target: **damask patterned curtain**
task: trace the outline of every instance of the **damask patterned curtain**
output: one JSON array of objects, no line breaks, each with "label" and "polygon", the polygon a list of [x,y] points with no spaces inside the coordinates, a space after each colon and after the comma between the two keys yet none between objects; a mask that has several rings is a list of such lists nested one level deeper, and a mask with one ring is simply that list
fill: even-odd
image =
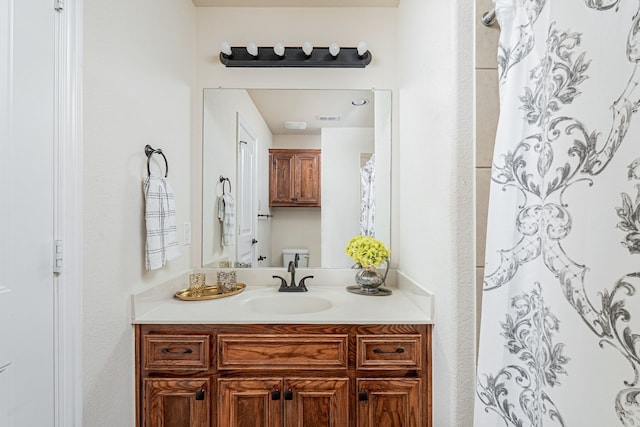
[{"label": "damask patterned curtain", "polygon": [[375,237],[375,153],[360,170],[361,178],[360,230],[360,235]]},{"label": "damask patterned curtain", "polygon": [[475,408],[475,427],[512,426],[545,426],[593,427],[640,426],[640,185],[640,119],[636,116],[640,103],[640,17],[638,0],[494,0],[501,31],[498,53],[501,111],[493,160]]}]

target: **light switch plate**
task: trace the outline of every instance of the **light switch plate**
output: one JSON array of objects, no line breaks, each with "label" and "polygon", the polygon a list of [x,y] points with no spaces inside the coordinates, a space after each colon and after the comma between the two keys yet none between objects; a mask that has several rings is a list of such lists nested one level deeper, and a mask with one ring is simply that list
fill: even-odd
[{"label": "light switch plate", "polygon": [[185,222],[183,225],[183,237],[184,245],[190,245],[191,243],[191,226],[190,222]]}]

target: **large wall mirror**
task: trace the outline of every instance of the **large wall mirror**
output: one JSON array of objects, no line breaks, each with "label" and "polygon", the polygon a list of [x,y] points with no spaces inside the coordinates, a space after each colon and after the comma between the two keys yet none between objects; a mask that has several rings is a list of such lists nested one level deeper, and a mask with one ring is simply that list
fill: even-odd
[{"label": "large wall mirror", "polygon": [[[300,267],[319,268],[348,268],[354,263],[343,251],[349,239],[360,234],[372,234],[390,246],[391,91],[382,90],[204,89],[202,174],[203,180],[202,267],[282,268],[293,253],[300,253]],[[269,201],[269,149],[320,149],[321,207],[271,207]]]}]

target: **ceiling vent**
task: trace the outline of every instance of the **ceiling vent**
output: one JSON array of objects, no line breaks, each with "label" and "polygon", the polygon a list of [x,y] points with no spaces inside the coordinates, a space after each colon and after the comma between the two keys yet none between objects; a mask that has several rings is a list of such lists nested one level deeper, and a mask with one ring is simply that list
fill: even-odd
[{"label": "ceiling vent", "polygon": [[318,115],[318,120],[323,121],[338,121],[340,120],[340,116],[334,115],[320,115],[319,117]]}]

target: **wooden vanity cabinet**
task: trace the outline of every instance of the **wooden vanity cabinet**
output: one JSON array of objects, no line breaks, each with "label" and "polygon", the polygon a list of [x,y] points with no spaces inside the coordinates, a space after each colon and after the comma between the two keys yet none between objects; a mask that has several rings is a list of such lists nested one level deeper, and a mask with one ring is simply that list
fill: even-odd
[{"label": "wooden vanity cabinet", "polygon": [[138,426],[151,427],[431,427],[431,325],[136,325],[136,355]]},{"label": "wooden vanity cabinet", "polygon": [[239,427],[303,427],[349,426],[348,409],[348,378],[308,378],[264,378],[218,379],[218,393],[220,405],[218,409],[218,426]]},{"label": "wooden vanity cabinet", "polygon": [[270,176],[269,187],[269,205],[273,207],[321,207],[321,150],[317,149],[269,149]]}]

